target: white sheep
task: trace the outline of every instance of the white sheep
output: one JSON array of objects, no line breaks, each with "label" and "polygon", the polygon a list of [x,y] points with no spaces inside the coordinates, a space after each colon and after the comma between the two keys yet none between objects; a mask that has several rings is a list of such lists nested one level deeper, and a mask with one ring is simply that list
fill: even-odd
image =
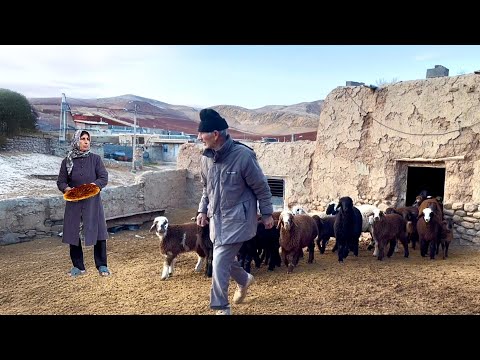
[{"label": "white sheep", "polygon": [[292,212],[294,215],[298,215],[303,214],[303,215],[308,214],[307,210],[305,210],[302,206],[298,205],[294,205],[296,206],[292,207]]}]

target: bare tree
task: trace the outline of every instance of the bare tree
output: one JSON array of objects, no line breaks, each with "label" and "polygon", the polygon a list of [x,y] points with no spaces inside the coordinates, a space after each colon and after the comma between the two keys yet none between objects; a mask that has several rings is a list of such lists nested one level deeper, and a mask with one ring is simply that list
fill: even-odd
[{"label": "bare tree", "polygon": [[399,81],[398,78],[394,77],[396,78],[392,78],[392,80],[390,81],[385,80],[384,78],[379,78],[381,79],[376,80],[376,85],[379,87],[384,87],[390,84],[391,84],[395,83]]}]

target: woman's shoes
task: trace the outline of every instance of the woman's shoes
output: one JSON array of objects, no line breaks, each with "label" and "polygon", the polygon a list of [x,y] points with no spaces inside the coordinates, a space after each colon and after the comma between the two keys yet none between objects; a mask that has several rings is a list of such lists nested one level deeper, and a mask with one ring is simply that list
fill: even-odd
[{"label": "woman's shoes", "polygon": [[79,268],[75,267],[73,267],[67,274],[71,277],[76,277],[85,274],[86,271],[84,270],[80,270]]},{"label": "woman's shoes", "polygon": [[107,266],[100,266],[98,269],[100,275],[103,276],[109,276],[110,274],[110,272]]}]

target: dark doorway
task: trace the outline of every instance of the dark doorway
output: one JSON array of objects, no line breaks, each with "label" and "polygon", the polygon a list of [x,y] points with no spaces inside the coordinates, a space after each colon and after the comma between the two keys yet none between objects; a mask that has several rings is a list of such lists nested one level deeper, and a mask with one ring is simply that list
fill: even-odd
[{"label": "dark doorway", "polygon": [[443,199],[444,194],[445,174],[445,169],[437,167],[418,167],[408,166],[407,183],[406,206],[410,206],[414,203],[416,196],[420,194],[420,192],[425,190],[429,193],[427,194],[435,197],[440,195]]}]

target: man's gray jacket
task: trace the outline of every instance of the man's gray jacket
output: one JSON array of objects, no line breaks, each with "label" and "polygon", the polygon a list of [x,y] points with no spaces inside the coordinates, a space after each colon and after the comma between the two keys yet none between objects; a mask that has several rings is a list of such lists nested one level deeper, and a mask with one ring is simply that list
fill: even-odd
[{"label": "man's gray jacket", "polygon": [[203,192],[199,205],[198,212],[207,214],[210,225],[210,238],[217,245],[229,244],[247,241],[255,236],[257,228],[257,199],[259,204],[259,210],[263,216],[271,215],[273,211],[271,199],[271,192],[267,180],[258,163],[255,152],[245,145],[232,140],[229,134],[224,145],[217,151],[206,149],[203,154],[201,161],[201,177],[203,185]]}]

